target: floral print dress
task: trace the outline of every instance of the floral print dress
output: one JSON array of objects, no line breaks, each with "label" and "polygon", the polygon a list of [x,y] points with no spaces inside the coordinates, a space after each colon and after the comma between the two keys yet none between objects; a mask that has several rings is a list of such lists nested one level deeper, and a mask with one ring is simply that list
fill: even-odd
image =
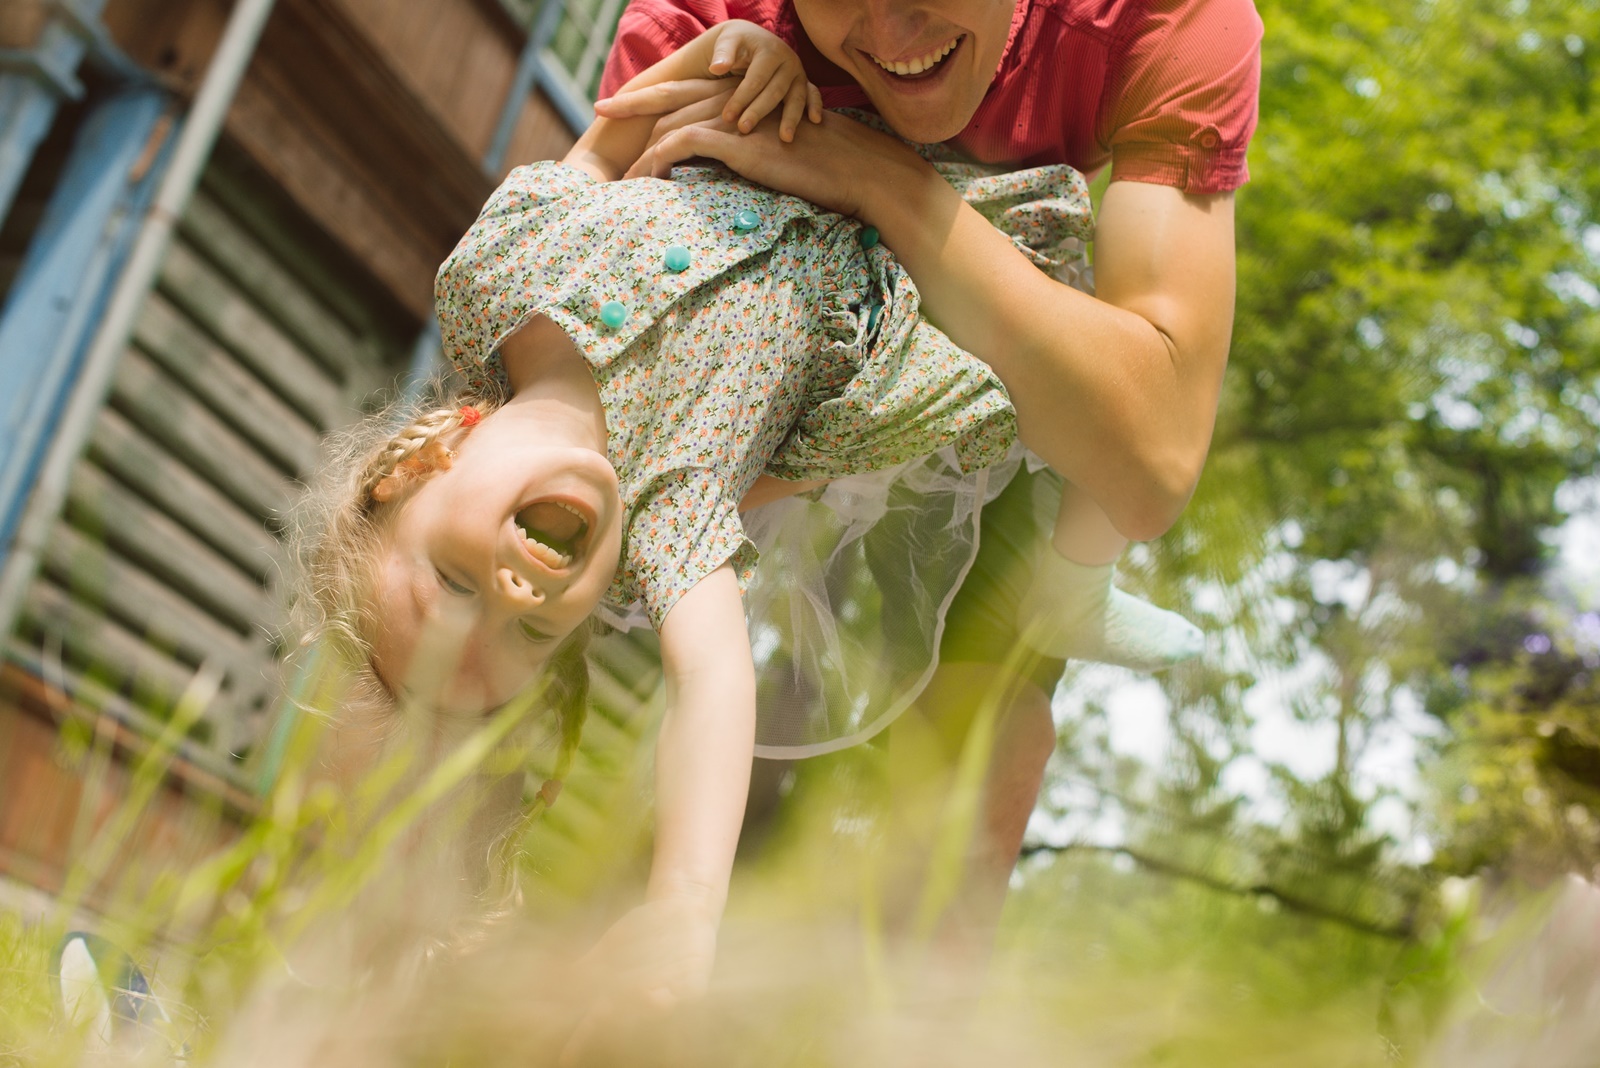
[{"label": "floral print dress", "polygon": [[[469,377],[500,375],[496,349],[533,315],[547,315],[571,337],[591,366],[603,406],[626,515],[622,566],[606,600],[620,607],[640,600],[656,627],[680,595],[730,558],[746,581],[757,559],[736,510],[739,500],[762,472],[793,480],[827,480],[888,468],[951,446],[967,471],[1004,458],[1015,437],[1014,412],[994,372],[920,318],[916,288],[891,254],[860,223],[749,183],[720,169],[680,168],[669,182],[650,178],[606,184],[560,163],[546,162],[513,170],[438,273],[436,296],[444,352]],[[1080,176],[1064,166],[984,178],[950,169],[966,196],[1011,233],[1034,261],[1049,267],[1052,246],[1087,235],[1088,201]],[[673,248],[690,260],[681,271],[666,262]]]}]

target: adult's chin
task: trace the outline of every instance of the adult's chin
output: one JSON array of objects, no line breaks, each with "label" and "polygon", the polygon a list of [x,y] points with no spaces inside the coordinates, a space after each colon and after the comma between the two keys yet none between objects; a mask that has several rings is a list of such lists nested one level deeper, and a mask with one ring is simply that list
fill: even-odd
[{"label": "adult's chin", "polygon": [[954,102],[932,101],[909,101],[893,96],[868,94],[880,116],[899,136],[914,143],[933,144],[950,140],[960,134],[970,121],[975,108],[969,109]]}]

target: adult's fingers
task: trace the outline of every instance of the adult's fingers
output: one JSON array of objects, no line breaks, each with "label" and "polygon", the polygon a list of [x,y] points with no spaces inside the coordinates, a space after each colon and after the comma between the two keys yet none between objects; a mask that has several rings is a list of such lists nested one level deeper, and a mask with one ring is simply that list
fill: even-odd
[{"label": "adult's fingers", "polygon": [[[715,127],[709,123],[699,123],[672,132],[661,139],[650,152],[650,166],[647,173],[659,178],[669,177],[673,165],[697,156],[719,159],[737,171],[739,167],[730,156],[738,157],[740,136]],[[642,156],[639,164],[645,164]]]},{"label": "adult's fingers", "polygon": [[619,119],[647,115],[663,115],[729,91],[728,81],[720,78],[697,78],[671,81],[619,93],[595,104],[595,112],[603,117]]},{"label": "adult's fingers", "polygon": [[682,108],[660,117],[653,128],[648,144],[653,144],[668,133],[690,125],[718,120],[732,91],[730,87],[720,94],[689,104]]},{"label": "adult's fingers", "polygon": [[661,138],[678,129],[697,123],[718,120],[726,93],[696,103],[660,118],[653,127],[640,158],[629,169],[624,178],[636,178],[651,174],[651,152]]}]

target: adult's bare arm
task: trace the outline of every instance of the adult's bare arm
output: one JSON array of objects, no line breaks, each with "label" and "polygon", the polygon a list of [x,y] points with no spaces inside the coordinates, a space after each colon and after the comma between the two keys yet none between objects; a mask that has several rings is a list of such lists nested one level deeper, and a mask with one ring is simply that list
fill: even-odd
[{"label": "adult's bare arm", "polygon": [[694,155],[716,158],[752,180],[872,223],[918,285],[925,313],[958,344],[993,365],[1015,402],[1024,441],[1100,504],[1120,532],[1137,540],[1158,536],[1174,522],[1192,493],[1209,446],[1232,327],[1235,292],[1232,195],[1192,196],[1167,186],[1113,182],[1101,208],[1095,245],[1097,300],[1045,276],[905,144],[830,112],[820,126],[804,125],[792,143],[781,142],[769,123],[744,136],[717,121],[688,126],[663,136],[630,173],[666,173],[671,164]]}]

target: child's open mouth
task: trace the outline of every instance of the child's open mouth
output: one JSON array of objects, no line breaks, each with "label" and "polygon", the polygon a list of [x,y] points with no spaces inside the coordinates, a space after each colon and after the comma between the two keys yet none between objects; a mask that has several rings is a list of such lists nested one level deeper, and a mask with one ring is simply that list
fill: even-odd
[{"label": "child's open mouth", "polygon": [[514,522],[530,556],[552,570],[561,570],[570,566],[579,552],[591,521],[575,506],[565,501],[542,501],[528,505],[515,515]]}]

